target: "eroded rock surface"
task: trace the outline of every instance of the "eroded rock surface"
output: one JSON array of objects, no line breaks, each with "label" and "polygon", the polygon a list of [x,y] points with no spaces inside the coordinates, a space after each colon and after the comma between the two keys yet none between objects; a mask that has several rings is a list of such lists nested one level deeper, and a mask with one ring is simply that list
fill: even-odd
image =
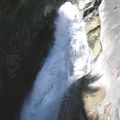
[{"label": "eroded rock surface", "polygon": [[120,81],[119,75],[120,67],[120,56],[119,58],[120,52],[120,33],[119,35],[120,27],[120,1],[118,0],[103,0],[103,1],[100,7],[100,11],[101,25],[101,39],[103,47],[103,51],[102,64],[104,70],[105,68],[107,72],[110,77],[110,79],[109,79],[111,83],[110,86],[111,84],[109,91],[107,95],[106,101],[111,104],[110,115],[109,114],[110,120],[119,120],[120,118],[120,108],[119,110],[120,102],[119,104],[120,97],[119,92],[120,94],[120,87],[119,89]]},{"label": "eroded rock surface", "polygon": [[[94,4],[95,0],[92,5],[90,3],[89,8],[86,4],[86,7],[83,9],[85,10],[84,15],[84,19],[86,23],[86,31],[88,36],[88,40],[89,44],[93,51],[93,54],[96,60],[97,56],[98,57],[102,50],[102,46],[100,40],[100,33],[101,27],[100,29],[101,23],[100,25],[99,10],[99,4],[100,4],[99,2],[96,6],[95,2]],[[89,10],[89,12],[85,17],[86,8],[88,12]],[[91,5],[93,9],[92,13],[91,11]]]}]

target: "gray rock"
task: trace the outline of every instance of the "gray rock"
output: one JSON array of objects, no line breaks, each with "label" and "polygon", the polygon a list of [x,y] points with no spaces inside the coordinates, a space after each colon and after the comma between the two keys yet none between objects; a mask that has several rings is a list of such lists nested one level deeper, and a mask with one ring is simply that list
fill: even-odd
[{"label": "gray rock", "polygon": [[101,31],[102,37],[101,35],[101,40],[103,47],[103,53],[102,51],[103,56],[102,65],[103,65],[103,69],[106,69],[107,74],[110,76],[110,88],[107,96],[106,101],[111,104],[110,114],[109,116],[111,120],[119,120],[120,118],[120,104],[119,99],[120,101],[120,94],[119,96],[120,90],[120,86],[119,88],[120,82],[119,74],[120,68],[120,56],[119,58],[120,52],[120,33],[119,35],[120,27],[120,1],[118,0],[103,0],[103,1],[100,7],[100,11],[101,25]]}]

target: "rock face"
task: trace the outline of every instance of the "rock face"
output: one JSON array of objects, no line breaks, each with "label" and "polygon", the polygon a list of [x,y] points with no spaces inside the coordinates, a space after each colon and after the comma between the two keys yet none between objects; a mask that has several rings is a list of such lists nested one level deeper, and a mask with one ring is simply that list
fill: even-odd
[{"label": "rock face", "polygon": [[101,40],[103,47],[103,60],[102,65],[103,63],[103,69],[106,69],[108,74],[109,74],[110,78],[111,85],[108,93],[108,97],[106,99],[107,102],[111,104],[110,109],[110,114],[109,116],[111,120],[119,120],[120,118],[120,94],[119,96],[120,90],[119,86],[120,84],[120,79],[119,75],[120,67],[120,56],[119,58],[120,50],[120,46],[119,48],[120,42],[120,35],[119,33],[120,29],[119,25],[120,27],[120,1],[118,0],[104,0],[101,5],[100,8],[101,27]]},{"label": "rock face", "polygon": [[89,1],[85,6],[83,9],[84,11],[84,19],[86,23],[86,31],[88,36],[88,40],[89,44],[93,51],[93,54],[95,58],[96,59],[99,55],[102,50],[102,46],[100,40],[100,28],[101,24],[100,26],[99,10],[100,0],[97,4],[97,1],[95,1],[89,0]]},{"label": "rock face", "polygon": [[[101,111],[104,111],[105,114],[103,116],[101,113],[100,117],[98,116],[94,118],[94,115],[92,119],[103,120],[119,120],[120,118],[120,95],[119,97],[120,89],[120,79],[119,75],[120,67],[120,62],[119,55],[120,50],[119,46],[120,42],[120,37],[119,33],[120,29],[120,14],[120,1],[118,0],[112,1],[114,0],[103,0],[100,6],[99,13],[100,13],[101,29],[101,36],[100,38],[102,46],[102,52],[99,58],[98,59],[100,65],[105,72],[105,73],[107,76],[107,78],[103,81],[109,80],[110,85],[106,95],[105,96],[104,100],[103,98],[103,103],[102,105],[101,103],[102,108]],[[85,105],[88,107],[87,109],[90,109],[89,104],[87,106],[87,103],[92,103],[94,101],[92,97],[92,99],[92,101],[88,100]],[[100,97],[101,91],[100,94],[98,92],[96,96]],[[107,105],[103,104],[107,102]],[[97,112],[93,113],[96,114],[96,113]],[[91,97],[87,97],[90,98],[91,98]],[[89,37],[89,34],[88,35]],[[107,83],[106,84],[107,86]]]},{"label": "rock face", "polygon": [[90,41],[88,41],[91,48],[92,48],[94,57],[97,58],[102,50],[102,46],[100,40],[100,21],[99,16],[96,16],[96,17],[90,20],[86,21],[87,25],[86,23],[86,28],[88,36],[88,40]]}]

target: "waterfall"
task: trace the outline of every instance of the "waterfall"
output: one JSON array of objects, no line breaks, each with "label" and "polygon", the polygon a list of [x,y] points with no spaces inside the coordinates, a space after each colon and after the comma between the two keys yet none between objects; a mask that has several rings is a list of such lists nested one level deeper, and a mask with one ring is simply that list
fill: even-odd
[{"label": "waterfall", "polygon": [[33,88],[30,94],[25,101],[23,106],[22,109],[21,116],[21,120],[57,120],[60,108],[60,104],[62,99],[62,97],[65,91],[69,86],[69,85],[89,72],[90,67],[92,59],[92,57],[90,49],[88,45],[87,40],[85,29],[85,25],[81,15],[76,5],[74,5],[69,2],[65,2],[64,4],[59,7],[57,17],[54,23],[55,23],[54,44],[50,51],[48,56],[47,57],[41,70],[39,71],[33,86]]}]

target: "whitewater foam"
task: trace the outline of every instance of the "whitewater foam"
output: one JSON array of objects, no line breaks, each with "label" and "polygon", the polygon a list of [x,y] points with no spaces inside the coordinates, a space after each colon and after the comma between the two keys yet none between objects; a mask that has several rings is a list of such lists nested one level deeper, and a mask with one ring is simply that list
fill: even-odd
[{"label": "whitewater foam", "polygon": [[46,59],[41,71],[39,71],[33,86],[32,92],[31,93],[27,98],[22,108],[21,116],[21,120],[57,120],[58,115],[60,107],[61,100],[64,93],[67,88],[70,84],[89,72],[91,64],[92,58],[91,52],[88,45],[87,40],[85,29],[85,25],[83,20],[79,13],[79,11],[77,7],[69,2],[65,2],[58,10],[58,15],[56,20],[55,21],[55,30],[54,37],[55,41],[53,46],[47,58]]}]

